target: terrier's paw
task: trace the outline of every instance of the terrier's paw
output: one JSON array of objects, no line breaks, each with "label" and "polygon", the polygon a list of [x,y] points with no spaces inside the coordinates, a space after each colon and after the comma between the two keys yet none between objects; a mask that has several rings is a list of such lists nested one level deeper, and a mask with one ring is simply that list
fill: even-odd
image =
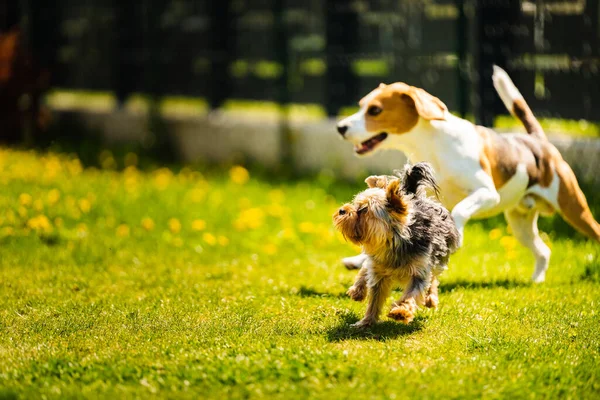
[{"label": "terrier's paw", "polygon": [[439,296],[430,294],[426,297],[425,304],[426,307],[436,309],[439,303],[438,297]]},{"label": "terrier's paw", "polygon": [[411,307],[406,304],[402,304],[392,308],[388,316],[390,318],[403,323],[408,324],[413,321],[414,317],[414,312]]},{"label": "terrier's paw", "polygon": [[355,323],[350,325],[351,327],[356,328],[363,329],[367,328],[371,326],[375,323],[375,321],[371,319],[367,319],[365,318]]},{"label": "terrier's paw", "polygon": [[359,302],[364,300],[366,297],[366,287],[364,286],[358,286],[354,285],[349,288],[347,292],[346,292],[348,296],[354,300]]}]

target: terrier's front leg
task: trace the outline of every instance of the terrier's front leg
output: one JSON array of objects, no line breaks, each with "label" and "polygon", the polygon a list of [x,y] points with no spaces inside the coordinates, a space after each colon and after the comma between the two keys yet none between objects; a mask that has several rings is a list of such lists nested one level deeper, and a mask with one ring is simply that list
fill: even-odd
[{"label": "terrier's front leg", "polygon": [[357,275],[356,279],[353,285],[348,289],[347,293],[353,300],[358,301],[362,301],[366,298],[367,292],[367,283],[368,267],[362,267]]},{"label": "terrier's front leg", "polygon": [[437,308],[437,307],[439,303],[438,294],[438,290],[439,282],[436,276],[434,274],[431,279],[431,284],[427,292],[427,295],[425,299],[425,306],[429,308]]},{"label": "terrier's front leg", "polygon": [[428,287],[430,278],[428,273],[427,276],[423,276],[419,275],[411,277],[410,281],[404,290],[401,299],[394,303],[388,315],[389,318],[408,324],[412,321],[419,305],[424,303],[425,294]]},{"label": "terrier's front leg", "polygon": [[391,291],[392,281],[390,278],[385,277],[380,279],[373,285],[369,287],[370,297],[366,313],[363,319],[352,325],[353,327],[364,328],[371,326],[378,321],[381,310],[386,299]]}]

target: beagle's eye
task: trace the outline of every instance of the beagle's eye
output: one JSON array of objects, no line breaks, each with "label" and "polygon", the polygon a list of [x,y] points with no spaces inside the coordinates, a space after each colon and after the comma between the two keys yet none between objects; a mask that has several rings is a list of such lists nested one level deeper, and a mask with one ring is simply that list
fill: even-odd
[{"label": "beagle's eye", "polygon": [[370,106],[367,111],[367,114],[371,116],[376,116],[380,114],[383,111],[382,108],[381,108],[377,106]]}]

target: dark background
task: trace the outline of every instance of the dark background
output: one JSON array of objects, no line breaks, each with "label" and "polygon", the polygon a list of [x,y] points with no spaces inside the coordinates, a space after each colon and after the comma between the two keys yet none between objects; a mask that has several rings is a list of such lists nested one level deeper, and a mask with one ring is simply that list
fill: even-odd
[{"label": "dark background", "polygon": [[[49,87],[110,91],[121,101],[134,93],[202,97],[215,109],[230,99],[240,99],[320,105],[331,115],[336,115],[343,107],[355,105],[358,99],[381,82],[403,81],[423,88],[442,99],[454,113],[474,117],[480,123],[491,125],[495,116],[506,112],[492,87],[491,68],[494,62],[506,68],[538,117],[600,120],[600,10],[597,0],[480,0],[395,0],[352,1],[348,0],[149,0],[129,1],[107,0],[0,0],[0,31],[4,35],[17,28],[21,34],[21,51],[27,55],[32,74],[21,79],[35,79],[42,92]],[[8,96],[7,81],[0,81],[0,98]],[[49,83],[39,78],[47,71]]]}]

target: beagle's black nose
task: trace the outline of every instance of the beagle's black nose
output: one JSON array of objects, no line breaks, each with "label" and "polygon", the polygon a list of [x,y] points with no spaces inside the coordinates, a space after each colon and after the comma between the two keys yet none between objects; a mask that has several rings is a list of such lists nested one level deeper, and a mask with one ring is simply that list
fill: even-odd
[{"label": "beagle's black nose", "polygon": [[344,136],[348,129],[348,126],[344,125],[338,125],[337,128],[338,132],[343,136]]},{"label": "beagle's black nose", "polygon": [[342,209],[339,210],[339,215],[344,215],[348,212],[346,210]]}]

